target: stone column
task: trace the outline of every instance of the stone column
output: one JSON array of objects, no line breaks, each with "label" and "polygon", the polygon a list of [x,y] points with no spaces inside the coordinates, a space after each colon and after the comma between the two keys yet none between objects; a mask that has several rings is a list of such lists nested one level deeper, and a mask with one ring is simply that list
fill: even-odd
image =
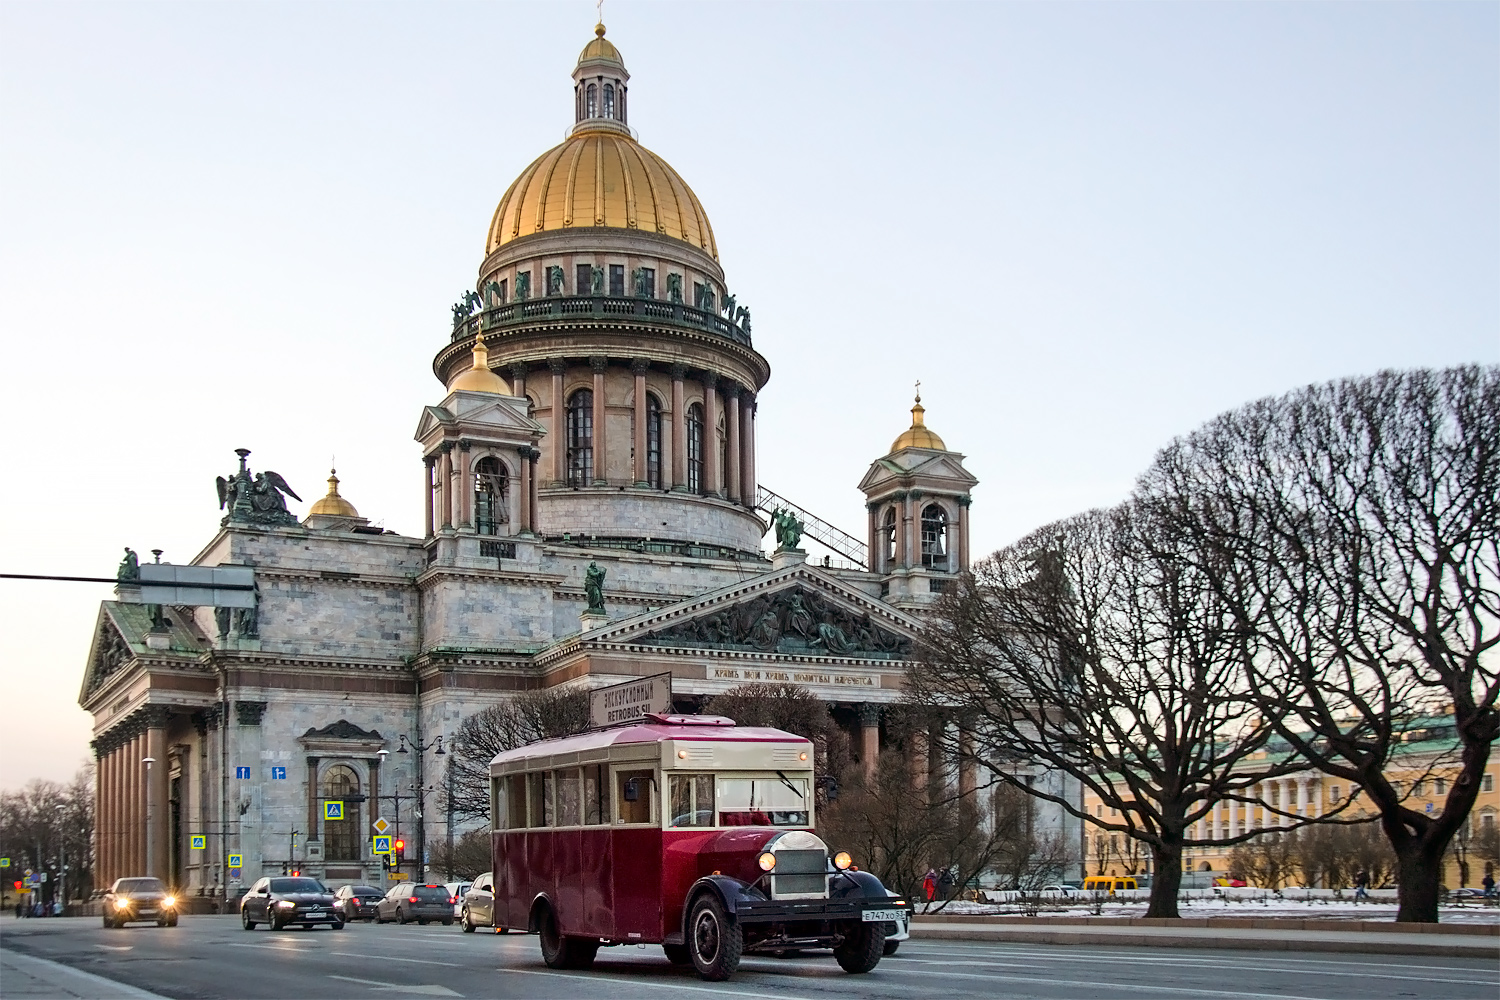
[{"label": "stone column", "polygon": [[756,455],[756,436],[755,417],[758,406],[754,395],[747,391],[742,398],[744,409],[742,416],[742,431],[745,441],[745,471],[742,477],[742,488],[745,498],[745,505],[751,509],[755,508],[758,490]]},{"label": "stone column", "polygon": [[910,738],[912,743],[911,755],[912,767],[912,783],[914,791],[925,798],[929,777],[929,755],[931,751],[926,732],[913,732]]},{"label": "stone column", "polygon": [[445,441],[440,446],[439,491],[440,528],[445,530],[453,527],[453,478],[452,442]]},{"label": "stone column", "polygon": [[687,370],[684,365],[674,364],[670,370],[672,382],[672,436],[671,489],[675,492],[686,492],[686,465],[687,461],[684,378]]},{"label": "stone column", "polygon": [[530,527],[533,534],[539,534],[539,517],[538,496],[539,486],[538,461],[541,457],[540,450],[533,448],[529,451],[530,473],[530,497],[528,506],[531,518]]},{"label": "stone column", "polygon": [[905,568],[908,564],[908,539],[906,527],[907,513],[909,506],[906,491],[899,491],[892,494],[891,498],[895,503],[896,507],[895,528],[895,566],[886,568],[888,573],[890,569]]},{"label": "stone column", "polygon": [[551,428],[554,475],[552,484],[555,488],[564,486],[567,479],[566,464],[566,415],[564,395],[564,379],[567,369],[566,361],[553,359],[549,364],[552,380]]},{"label": "stone column", "polygon": [[169,787],[169,768],[166,737],[167,712],[161,709],[149,720],[146,741],[147,755],[155,759],[149,773],[148,787],[146,791],[151,855],[148,866],[154,875],[166,881],[170,875],[170,857],[171,853],[168,793]]},{"label": "stone column", "polygon": [[462,529],[472,530],[473,526],[472,510],[474,495],[473,480],[471,472],[471,443],[465,440],[459,442],[460,460],[460,470],[458,488],[459,524]]},{"label": "stone column", "polygon": [[633,480],[636,487],[644,488],[649,486],[647,467],[648,429],[646,375],[650,368],[649,361],[642,359],[632,360],[631,369],[634,379],[634,388]]},{"label": "stone column", "polygon": [[877,547],[877,540],[878,536],[877,507],[872,503],[867,502],[866,506],[867,512],[867,565],[870,571],[879,573],[880,569],[878,559],[879,555]]},{"label": "stone column", "polygon": [[526,398],[526,382],[529,366],[523,363],[511,364],[510,369],[512,377],[512,396]]},{"label": "stone column", "polygon": [[1227,803],[1229,812],[1228,821],[1229,826],[1228,835],[1231,839],[1237,837],[1240,832],[1240,819],[1241,803],[1232,800]]},{"label": "stone column", "polygon": [[956,570],[960,572],[965,571],[969,568],[970,555],[969,548],[969,509],[972,499],[967,495],[958,498],[959,515],[958,522],[958,559]]},{"label": "stone column", "polygon": [[608,486],[608,449],[606,443],[606,432],[605,377],[608,366],[607,358],[595,356],[590,358],[590,364],[593,374],[593,439],[594,473],[592,484],[598,486]]},{"label": "stone column", "polygon": [[[369,808],[366,812],[366,819],[370,829],[366,830],[367,836],[376,834],[372,823],[383,815],[382,806],[380,799],[380,762],[378,757],[368,761],[368,780],[369,785],[368,800],[370,804]],[[360,852],[362,858],[366,849],[362,847]],[[364,842],[369,843],[368,839]]]},{"label": "stone column", "polygon": [[1216,800],[1212,810],[1211,839],[1215,841],[1222,839],[1220,833],[1223,826],[1223,804],[1222,800]]},{"label": "stone column", "polygon": [[922,564],[920,529],[920,493],[914,490],[907,493],[904,509],[904,518],[903,531],[906,536],[906,549],[907,553],[906,566],[910,568],[919,568]]},{"label": "stone column", "polygon": [[146,784],[144,758],[148,755],[146,751],[147,740],[145,735],[141,733],[132,738],[132,785],[131,806],[132,850],[129,864],[132,872],[145,873]]},{"label": "stone column", "polygon": [[430,539],[433,535],[435,526],[434,509],[434,484],[433,480],[435,463],[435,456],[429,455],[424,458],[425,486],[424,493],[425,537]]},{"label": "stone column", "polygon": [[977,788],[977,770],[973,759],[974,749],[974,738],[971,730],[960,727],[958,737],[959,741],[958,776],[958,789],[960,796],[965,797],[973,795]]},{"label": "stone column", "polygon": [[532,472],[529,446],[520,446],[517,451],[519,457],[518,510],[518,521],[517,534],[530,533],[532,529],[533,513],[531,505]]},{"label": "stone column", "polygon": [[1325,794],[1324,783],[1321,777],[1312,779],[1313,806],[1312,815],[1315,818],[1323,816]]},{"label": "stone column", "polygon": [[879,730],[882,708],[878,703],[864,703],[859,706],[858,715],[860,727],[860,759],[865,779],[869,783],[873,783],[877,776],[879,745]]},{"label": "stone column", "polygon": [[319,824],[318,797],[318,774],[319,758],[315,756],[306,756],[306,763],[307,767],[305,788],[306,794],[307,816],[304,840],[318,839]]},{"label": "stone column", "polygon": [[719,406],[717,389],[718,375],[712,372],[704,372],[701,382],[704,394],[704,482],[706,495],[718,497],[723,495],[723,485],[721,481],[722,464],[720,458],[718,431]]},{"label": "stone column", "polygon": [[1297,791],[1296,812],[1299,817],[1306,817],[1308,813],[1308,802],[1309,778],[1305,776],[1301,776],[1296,779],[1297,785]]},{"label": "stone column", "polygon": [[725,485],[727,498],[733,502],[738,503],[742,501],[741,473],[743,464],[740,425],[739,387],[731,383],[725,386],[726,454],[725,464],[728,480]]},{"label": "stone column", "polygon": [[[1277,802],[1278,809],[1284,813],[1289,811],[1289,803],[1291,796],[1291,779],[1282,778],[1277,780],[1276,784],[1278,789]],[[1287,827],[1291,822],[1288,816],[1281,815],[1277,816],[1277,826],[1281,828]]]},{"label": "stone column", "polygon": [[99,782],[100,794],[98,810],[97,834],[99,869],[96,888],[102,889],[110,884],[116,876],[115,856],[117,832],[115,809],[118,803],[118,790],[116,786],[118,758],[118,750],[111,748],[101,760]]}]

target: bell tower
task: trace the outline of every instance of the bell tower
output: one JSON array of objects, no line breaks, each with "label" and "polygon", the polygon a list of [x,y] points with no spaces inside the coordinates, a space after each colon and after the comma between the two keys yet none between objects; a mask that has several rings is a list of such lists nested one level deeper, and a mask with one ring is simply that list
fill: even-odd
[{"label": "bell tower", "polygon": [[889,603],[904,610],[920,610],[933,604],[969,566],[969,493],[978,481],[963,467],[963,455],[948,450],[943,440],[924,423],[925,410],[918,394],[911,410],[912,425],[894,440],[890,452],[873,463],[858,486],[868,499],[870,570],[882,576],[881,595]]}]

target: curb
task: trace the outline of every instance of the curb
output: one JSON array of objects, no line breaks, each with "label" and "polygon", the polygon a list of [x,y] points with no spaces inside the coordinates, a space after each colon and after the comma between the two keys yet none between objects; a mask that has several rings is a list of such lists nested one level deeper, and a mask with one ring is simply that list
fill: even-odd
[{"label": "curb", "polygon": [[1063,926],[1164,928],[1249,929],[1295,932],[1367,932],[1376,933],[1500,937],[1500,924],[1400,924],[1390,921],[1255,917],[1177,918],[1058,916],[1018,917],[1014,916],[973,914],[913,914],[912,924],[937,923],[952,925],[1010,926],[1027,928]]},{"label": "curb", "polygon": [[20,998],[87,998],[91,1000],[165,1000],[161,995],[55,962],[10,950],[0,952],[0,967],[11,973],[5,976],[5,996]]}]

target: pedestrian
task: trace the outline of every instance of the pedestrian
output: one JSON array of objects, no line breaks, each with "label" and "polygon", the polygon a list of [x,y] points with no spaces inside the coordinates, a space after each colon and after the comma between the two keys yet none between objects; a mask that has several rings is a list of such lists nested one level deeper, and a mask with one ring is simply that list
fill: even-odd
[{"label": "pedestrian", "polygon": [[1496,882],[1492,871],[1487,871],[1484,878],[1481,883],[1484,890],[1484,895],[1486,899],[1493,899],[1495,895],[1495,888]]},{"label": "pedestrian", "polygon": [[933,900],[937,887],[937,872],[930,867],[923,878],[922,883],[924,893],[926,901],[930,904]]},{"label": "pedestrian", "polygon": [[24,909],[24,899],[19,897],[15,905],[15,918],[18,919],[22,918]]},{"label": "pedestrian", "polygon": [[1367,871],[1361,870],[1356,874],[1356,892],[1354,897],[1356,901],[1363,899],[1368,900],[1369,896],[1367,890],[1370,879]]},{"label": "pedestrian", "polygon": [[938,881],[938,891],[944,899],[950,897],[956,883],[955,873],[951,867],[945,867],[940,874]]}]

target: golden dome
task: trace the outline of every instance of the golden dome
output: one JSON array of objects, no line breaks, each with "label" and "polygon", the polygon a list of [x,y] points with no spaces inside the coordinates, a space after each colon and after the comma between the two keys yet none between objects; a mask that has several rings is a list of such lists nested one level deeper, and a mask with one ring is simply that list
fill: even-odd
[{"label": "golden dome", "polygon": [[314,503],[309,511],[309,516],[319,515],[341,517],[358,518],[359,514],[355,507],[338,493],[339,480],[336,475],[336,470],[331,469],[328,481],[328,494]]},{"label": "golden dome", "polygon": [[579,55],[578,65],[582,66],[585,62],[596,61],[607,61],[617,63],[623,68],[623,60],[618,50],[612,43],[605,39],[605,26],[600,22],[595,29],[596,37],[587,44]]},{"label": "golden dome", "polygon": [[488,365],[488,353],[482,334],[477,334],[472,350],[472,363],[470,368],[462,371],[448,387],[449,392],[456,391],[484,392],[509,395],[509,386]]},{"label": "golden dome", "polygon": [[919,448],[943,451],[947,450],[945,444],[939,436],[924,425],[924,411],[919,394],[912,409],[912,425],[897,438],[890,449],[892,453],[908,448]]},{"label": "golden dome", "polygon": [[[494,215],[487,238],[486,254],[516,239],[533,233],[583,227],[603,227],[653,232],[689,243],[717,260],[717,248],[709,221],[695,194],[670,165],[622,131],[584,128],[534,161],[507,190]],[[590,46],[609,43],[598,37]]]}]

